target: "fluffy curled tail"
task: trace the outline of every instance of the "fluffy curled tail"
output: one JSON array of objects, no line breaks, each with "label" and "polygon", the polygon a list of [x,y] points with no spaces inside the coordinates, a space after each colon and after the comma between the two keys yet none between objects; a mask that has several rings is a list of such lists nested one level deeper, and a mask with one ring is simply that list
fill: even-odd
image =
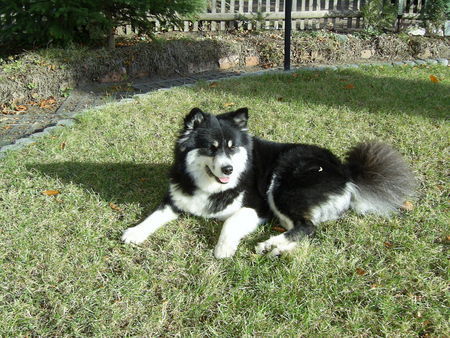
[{"label": "fluffy curled tail", "polygon": [[386,216],[395,211],[404,203],[407,197],[413,194],[415,187],[415,180],[411,170],[400,154],[395,150],[386,144],[378,142],[360,143],[354,147],[347,153],[346,162],[351,174],[352,181],[355,186],[353,190],[351,206],[357,213],[374,213]]}]

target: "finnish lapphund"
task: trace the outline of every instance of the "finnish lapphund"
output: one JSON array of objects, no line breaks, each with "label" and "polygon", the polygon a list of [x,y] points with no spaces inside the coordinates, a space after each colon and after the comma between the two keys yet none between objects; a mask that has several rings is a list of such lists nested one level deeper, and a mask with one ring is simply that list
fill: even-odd
[{"label": "finnish lapphund", "polygon": [[174,162],[169,175],[169,189],[163,201],[157,209],[141,223],[123,232],[122,240],[126,243],[141,243],[159,228],[184,213],[225,221],[213,254],[218,258],[226,258],[234,255],[241,240],[260,225],[275,216],[287,231],[262,242],[256,246],[256,252],[277,255],[294,249],[302,238],[313,235],[318,223],[336,219],[350,208],[360,214],[373,213],[387,216],[402,206],[406,197],[413,192],[414,182],[412,172],[399,153],[384,143],[374,142],[361,143],[349,150],[343,162],[328,150],[315,145],[271,142],[250,135],[247,131],[248,109],[244,108],[214,116],[195,107],[184,119],[184,126],[175,146]]}]

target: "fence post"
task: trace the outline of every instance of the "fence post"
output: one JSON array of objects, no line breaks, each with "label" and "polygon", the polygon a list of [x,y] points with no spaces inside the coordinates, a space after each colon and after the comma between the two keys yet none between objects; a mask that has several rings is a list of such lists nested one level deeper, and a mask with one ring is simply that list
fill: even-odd
[{"label": "fence post", "polygon": [[284,38],[285,42],[284,59],[284,70],[286,71],[290,70],[290,58],[291,36],[291,26],[292,22],[291,20],[292,4],[292,0],[286,0],[285,3],[285,34]]},{"label": "fence post", "polygon": [[398,0],[398,4],[397,19],[397,32],[400,32],[401,28],[401,23],[404,11],[405,5],[404,0]]}]

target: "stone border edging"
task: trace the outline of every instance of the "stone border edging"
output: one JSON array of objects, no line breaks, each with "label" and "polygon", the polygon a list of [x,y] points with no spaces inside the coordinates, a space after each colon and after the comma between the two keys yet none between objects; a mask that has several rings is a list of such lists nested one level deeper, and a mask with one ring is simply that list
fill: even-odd
[{"label": "stone border edging", "polygon": [[[210,82],[231,78],[280,73],[281,74],[287,74],[302,70],[311,71],[336,70],[341,69],[358,68],[362,66],[391,66],[395,67],[407,65],[408,66],[413,66],[429,64],[430,65],[440,64],[445,66],[449,66],[449,59],[440,58],[438,59],[419,59],[412,61],[380,62],[353,64],[314,66],[304,66],[296,67],[288,71],[277,68],[234,74],[221,76],[207,81]],[[46,127],[42,131],[34,133],[26,137],[18,139],[12,144],[0,147],[0,160],[5,157],[7,152],[18,150],[27,145],[35,143],[41,137],[49,135],[55,130],[73,126],[75,123],[75,118],[85,113],[90,110],[97,109],[102,109],[109,105],[119,103],[128,103],[133,101],[133,98],[126,98],[115,102],[111,102],[95,107],[88,108],[78,112],[73,113],[70,118],[59,120],[55,125]],[[179,83],[169,87],[157,89],[149,92],[135,95],[132,97],[137,97],[145,95],[152,92],[166,91],[176,87],[192,87],[195,83],[179,84]]]}]

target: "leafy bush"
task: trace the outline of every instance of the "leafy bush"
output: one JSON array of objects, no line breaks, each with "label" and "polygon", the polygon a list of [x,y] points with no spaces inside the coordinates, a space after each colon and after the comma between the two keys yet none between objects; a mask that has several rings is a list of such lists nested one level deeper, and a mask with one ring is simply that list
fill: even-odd
[{"label": "leafy bush", "polygon": [[450,16],[450,2],[447,0],[427,0],[422,10],[421,14],[421,18],[428,33],[433,35],[442,29],[446,21]]},{"label": "leafy bush", "polygon": [[375,35],[384,32],[388,31],[392,31],[397,17],[397,10],[396,5],[387,0],[370,0],[362,9],[361,11],[363,19],[363,24],[365,32],[371,34]]},{"label": "leafy bush", "polygon": [[148,31],[152,26],[147,16],[152,15],[166,22],[176,22],[178,15],[188,15],[201,9],[204,4],[204,0],[74,0],[0,0],[0,45],[7,46],[38,47],[50,44],[64,46],[74,42],[94,42],[100,39],[111,38],[116,27],[125,24],[130,24],[144,31]]}]

